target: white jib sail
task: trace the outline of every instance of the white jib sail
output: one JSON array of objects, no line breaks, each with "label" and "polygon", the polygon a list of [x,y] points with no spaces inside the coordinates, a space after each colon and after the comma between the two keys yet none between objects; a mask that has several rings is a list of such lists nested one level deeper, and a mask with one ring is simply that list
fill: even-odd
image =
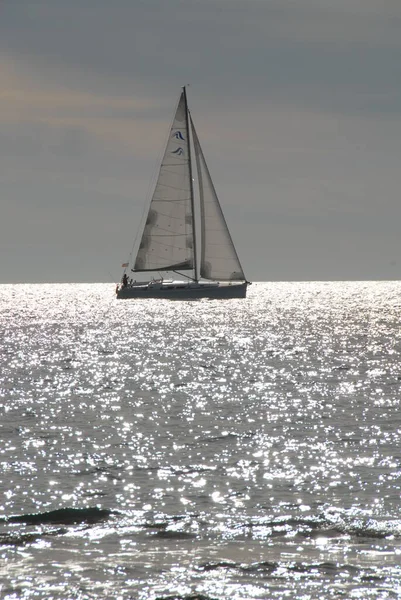
[{"label": "white jib sail", "polygon": [[182,93],[177,108],[152,199],[134,267],[135,271],[156,271],[193,269],[194,261],[189,156],[189,133],[187,129],[186,108],[184,93]]},{"label": "white jib sail", "polygon": [[201,256],[200,273],[203,278],[219,281],[225,281],[246,280],[235,249],[211,179],[210,175],[199,141],[193,122],[191,117],[192,132],[197,166],[200,197],[201,223]]}]

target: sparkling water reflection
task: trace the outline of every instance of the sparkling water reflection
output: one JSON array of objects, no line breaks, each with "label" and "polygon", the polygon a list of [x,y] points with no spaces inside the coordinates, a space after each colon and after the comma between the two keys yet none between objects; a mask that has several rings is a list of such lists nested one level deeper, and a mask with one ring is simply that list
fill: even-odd
[{"label": "sparkling water reflection", "polygon": [[108,285],[0,285],[0,321],[2,337],[0,380],[0,596],[6,598],[207,598],[385,598],[401,596],[401,521],[399,511],[401,477],[400,358],[401,342],[399,325],[401,284],[395,282],[253,284],[247,300],[176,303],[165,301],[117,301]]}]

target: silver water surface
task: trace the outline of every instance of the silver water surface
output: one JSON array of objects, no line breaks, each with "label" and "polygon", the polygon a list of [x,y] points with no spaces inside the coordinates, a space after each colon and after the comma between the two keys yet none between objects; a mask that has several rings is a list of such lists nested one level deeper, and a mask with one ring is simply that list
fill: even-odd
[{"label": "silver water surface", "polygon": [[248,599],[253,598],[401,598],[401,436],[400,395],[401,389],[400,282],[367,282],[363,283],[311,283],[253,284],[247,301],[116,301],[109,285],[0,285],[0,597],[7,598],[132,598],[151,600],[162,598]]}]

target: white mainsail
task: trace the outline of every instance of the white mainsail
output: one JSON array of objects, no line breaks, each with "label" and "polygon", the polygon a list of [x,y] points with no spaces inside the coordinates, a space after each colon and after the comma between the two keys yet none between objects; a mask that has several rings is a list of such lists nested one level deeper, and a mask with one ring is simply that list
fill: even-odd
[{"label": "white mainsail", "polygon": [[219,281],[231,281],[246,280],[234,246],[206,163],[193,122],[191,117],[192,134],[194,145],[197,167],[200,198],[201,226],[201,250],[200,273],[202,278]]},{"label": "white mainsail", "polygon": [[183,270],[194,269],[194,256],[192,202],[192,188],[190,162],[189,135],[185,92],[183,91],[180,98],[161,165],[158,178],[152,198],[148,215],[134,266],[134,271],[148,271]]}]

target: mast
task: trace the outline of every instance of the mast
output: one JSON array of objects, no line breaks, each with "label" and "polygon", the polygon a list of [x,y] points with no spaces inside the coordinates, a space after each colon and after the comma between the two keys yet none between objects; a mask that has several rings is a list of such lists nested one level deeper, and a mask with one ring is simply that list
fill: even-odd
[{"label": "mast", "polygon": [[185,110],[186,126],[188,138],[188,155],[189,167],[190,189],[191,208],[192,216],[193,243],[194,263],[194,278],[197,283],[199,280],[197,252],[196,227],[195,211],[194,192],[193,186],[192,167],[191,152],[190,135],[189,118],[189,114],[186,91],[186,87],[184,85],[183,90],[185,106]]}]

